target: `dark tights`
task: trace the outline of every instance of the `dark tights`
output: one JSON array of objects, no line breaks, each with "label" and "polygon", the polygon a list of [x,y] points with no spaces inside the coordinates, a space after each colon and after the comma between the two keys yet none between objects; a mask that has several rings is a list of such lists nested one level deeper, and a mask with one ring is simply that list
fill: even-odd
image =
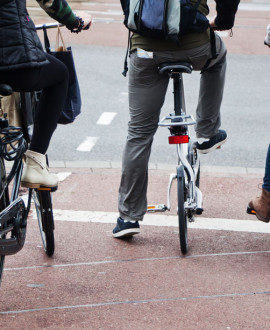
[{"label": "dark tights", "polygon": [[0,70],[0,82],[10,85],[14,91],[21,92],[31,92],[39,90],[42,90],[40,101],[35,115],[33,136],[30,145],[30,150],[40,153],[45,154],[48,148],[53,133],[56,128],[59,116],[64,106],[66,98],[68,86],[68,70],[64,64],[49,54],[46,54],[47,58],[50,63],[39,68],[33,68],[13,70],[2,72]]}]

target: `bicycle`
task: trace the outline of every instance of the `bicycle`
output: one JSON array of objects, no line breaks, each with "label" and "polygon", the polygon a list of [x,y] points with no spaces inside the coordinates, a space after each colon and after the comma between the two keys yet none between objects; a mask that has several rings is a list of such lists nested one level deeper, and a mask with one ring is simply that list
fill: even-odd
[{"label": "bicycle", "polygon": [[192,115],[187,114],[184,94],[183,73],[191,74],[193,69],[191,64],[186,62],[179,62],[175,63],[163,63],[158,66],[158,70],[159,74],[168,75],[173,81],[174,107],[174,112],[169,115],[162,118],[158,124],[159,126],[168,127],[170,131],[169,144],[176,144],[177,160],[176,172],[170,175],[167,193],[167,205],[163,204],[153,205],[148,205],[147,212],[161,212],[170,211],[171,206],[170,199],[170,194],[173,181],[177,179],[177,194],[179,235],[180,247],[182,254],[186,254],[188,250],[188,231],[187,222],[194,222],[194,214],[199,215],[203,213],[202,202],[202,194],[199,188],[200,180],[200,162],[195,143],[190,140],[190,126],[197,124]]},{"label": "bicycle", "polygon": [[[54,223],[53,214],[51,193],[58,188],[48,188],[42,187],[33,189],[29,188],[28,194],[27,207],[24,201],[19,195],[20,182],[23,168],[23,155],[30,141],[31,131],[30,127],[33,102],[29,93],[21,93],[22,127],[12,126],[9,125],[6,112],[0,120],[0,285],[2,279],[4,266],[5,256],[18,253],[24,246],[26,236],[27,220],[31,205],[31,198],[33,197],[37,214],[37,217],[43,245],[45,252],[48,256],[52,256],[55,248],[54,243]],[[2,96],[7,96],[13,93],[11,86],[4,84],[0,84],[0,110],[2,110],[1,103]],[[5,161],[14,161],[9,174],[6,172]]]}]

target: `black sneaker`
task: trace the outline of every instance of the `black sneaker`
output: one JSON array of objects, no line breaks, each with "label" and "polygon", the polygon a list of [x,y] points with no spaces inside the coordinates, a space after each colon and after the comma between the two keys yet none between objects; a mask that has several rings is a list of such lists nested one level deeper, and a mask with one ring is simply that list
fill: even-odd
[{"label": "black sneaker", "polygon": [[125,223],[123,219],[119,217],[117,220],[117,224],[115,228],[113,230],[113,237],[118,238],[129,237],[134,235],[135,234],[139,234],[140,232],[140,227],[138,221],[137,221],[134,223],[129,221]]},{"label": "black sneaker", "polygon": [[226,142],[227,138],[227,134],[225,130],[219,130],[217,134],[210,138],[209,140],[202,143],[196,142],[196,147],[198,151],[198,153],[205,154],[206,154],[218,148],[224,143]]}]

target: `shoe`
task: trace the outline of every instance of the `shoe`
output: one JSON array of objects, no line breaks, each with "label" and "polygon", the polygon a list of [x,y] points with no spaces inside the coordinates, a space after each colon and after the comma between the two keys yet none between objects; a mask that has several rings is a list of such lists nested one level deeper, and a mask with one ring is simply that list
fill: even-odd
[{"label": "shoe", "polygon": [[113,237],[118,238],[120,238],[129,237],[140,233],[140,227],[138,221],[134,222],[136,223],[130,222],[131,221],[126,222],[121,218],[119,217],[117,220],[117,224],[115,228],[113,230]]},{"label": "shoe", "polygon": [[25,161],[21,181],[21,186],[24,187],[31,188],[50,187],[50,188],[57,187],[58,183],[58,178],[56,174],[49,173],[45,155],[29,150],[27,150],[24,155]]},{"label": "shoe", "polygon": [[262,191],[261,196],[256,198],[256,199],[249,202],[248,207],[248,213],[253,210],[257,213],[256,214],[257,219],[262,221],[268,223],[270,222],[270,192],[269,192],[264,189],[262,189]]},{"label": "shoe", "polygon": [[227,134],[225,130],[219,130],[217,134],[212,137],[207,141],[201,143],[197,142],[196,143],[196,147],[198,151],[198,153],[205,154],[206,154],[218,148],[227,141]]}]

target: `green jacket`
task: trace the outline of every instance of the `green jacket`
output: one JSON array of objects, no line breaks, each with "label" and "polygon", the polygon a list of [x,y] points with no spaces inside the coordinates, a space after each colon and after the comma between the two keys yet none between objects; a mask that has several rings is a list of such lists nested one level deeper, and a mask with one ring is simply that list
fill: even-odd
[{"label": "green jacket", "polygon": [[78,19],[72,11],[72,10],[66,1],[67,0],[36,0],[42,9],[51,17],[61,23],[65,25],[68,29],[72,29],[78,27],[79,22]]}]

